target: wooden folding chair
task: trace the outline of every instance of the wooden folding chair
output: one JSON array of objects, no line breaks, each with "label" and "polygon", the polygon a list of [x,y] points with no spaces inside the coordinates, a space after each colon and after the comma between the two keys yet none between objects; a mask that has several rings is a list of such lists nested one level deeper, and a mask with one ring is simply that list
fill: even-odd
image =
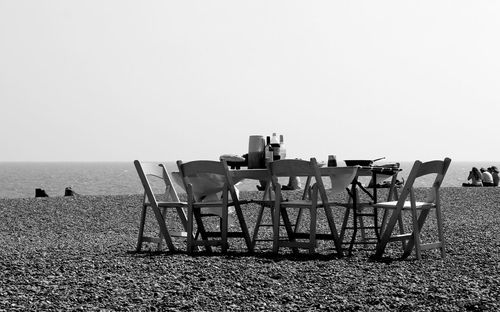
[{"label": "wooden folding chair", "polygon": [[[136,251],[140,251],[142,247],[143,242],[152,242],[158,244],[158,249],[162,249],[162,242],[164,238],[169,249],[173,251],[176,249],[172,241],[172,237],[187,237],[187,220],[184,209],[187,207],[187,203],[180,201],[178,195],[173,186],[171,178],[164,164],[153,163],[149,162],[141,162],[135,159],[134,164],[144,189],[144,195]],[[146,217],[148,208],[152,209],[159,227],[159,237],[152,237],[143,235],[146,221]],[[184,231],[170,231],[167,226],[166,219],[167,209],[175,209]],[[155,190],[156,181],[161,183],[160,189],[164,190],[165,194],[158,194]],[[161,197],[161,200],[156,199]]]},{"label": "wooden folding chair", "polygon": [[[404,185],[398,200],[386,202],[377,203],[372,206],[378,209],[383,209],[390,212],[390,217],[386,225],[382,225],[383,230],[373,258],[380,259],[384,253],[388,242],[399,241],[406,242],[403,246],[403,253],[401,258],[407,258],[415,247],[415,250],[417,259],[421,259],[421,252],[425,250],[434,249],[440,249],[441,257],[445,258],[445,239],[443,233],[443,224],[439,190],[451,162],[451,158],[446,158],[442,161],[438,160],[423,163],[417,160],[414,164]],[[430,243],[423,243],[421,235],[424,226],[431,209],[434,209],[436,214],[437,236],[437,241]],[[396,224],[401,218],[404,211],[408,211],[411,216],[411,232],[394,234],[393,232]],[[426,192],[421,192],[426,189],[415,190],[414,184],[418,178],[435,174],[435,177],[431,186]],[[424,198],[421,193],[426,193]],[[417,200],[418,196],[420,200],[423,197],[422,201]]]},{"label": "wooden folding chair", "polygon": [[[237,194],[235,187],[226,162],[222,161],[199,160],[185,163],[181,161],[176,161],[186,190],[188,199],[188,211],[187,215],[188,219],[187,226],[188,232],[192,233],[194,225],[192,221],[196,220],[199,235],[192,237],[188,237],[188,252],[193,252],[195,246],[205,246],[206,250],[211,252],[211,246],[221,246],[222,253],[227,252],[228,246],[228,237],[239,237],[243,238],[249,251],[253,250],[252,244],[248,230],[241,208],[242,204],[248,203],[248,201],[239,200]],[[242,232],[228,232],[228,215],[229,207],[234,207],[240,226]],[[215,217],[219,218],[219,225],[218,230],[211,231],[207,231],[203,221],[203,217]],[[220,213],[214,213],[214,208],[220,209]],[[203,213],[207,208],[210,213]],[[220,195],[215,196],[218,192]]]},{"label": "wooden folding chair", "polygon": [[[399,163],[395,164],[383,165],[370,168],[360,168],[354,182],[354,186],[349,193],[350,196],[340,234],[342,240],[344,244],[349,244],[348,254],[351,256],[354,245],[364,244],[366,248],[368,244],[377,244],[380,239],[381,226],[378,220],[378,210],[372,205],[378,202],[378,188],[388,188],[387,196],[385,201],[397,200],[399,196],[396,183],[399,170]],[[347,230],[352,231],[350,241],[343,241]],[[370,181],[368,185],[363,185],[360,178],[365,178],[370,176]],[[386,213],[383,214],[382,225],[386,219]],[[372,232],[371,236],[366,235],[367,230]],[[358,230],[361,235],[361,240],[358,241]],[[348,219],[352,212],[351,220]],[[366,200],[362,200],[361,194]],[[352,224],[348,224],[350,220]],[[388,179],[392,180],[389,183]]]},{"label": "wooden folding chair", "polygon": [[[315,252],[317,240],[331,240],[334,244],[339,258],[343,255],[341,243],[336,227],[330,205],[334,205],[328,199],[321,175],[320,169],[315,158],[308,161],[293,159],[288,159],[275,161],[270,164],[270,169],[272,184],[275,194],[275,200],[273,224],[273,252],[278,253],[280,246],[292,248],[294,251],[299,248],[303,248],[308,249],[309,253]],[[310,177],[314,178],[315,182],[311,188],[310,197],[306,196],[301,199],[293,199],[289,200],[285,198],[278,179],[291,176],[300,177]],[[299,224],[295,223],[295,229],[293,229],[287,211],[289,209],[299,209],[299,216],[303,210],[308,210],[310,217],[308,232],[301,232],[298,230]],[[317,233],[317,209],[324,209],[329,229],[329,233]],[[282,218],[287,234],[287,239],[282,239],[280,235],[280,224]],[[299,217],[297,222],[300,222]]]}]

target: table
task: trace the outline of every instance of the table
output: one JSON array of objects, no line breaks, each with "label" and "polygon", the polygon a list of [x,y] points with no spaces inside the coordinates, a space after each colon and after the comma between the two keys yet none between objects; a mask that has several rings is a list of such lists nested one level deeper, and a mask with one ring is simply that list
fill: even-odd
[{"label": "table", "polygon": [[[394,167],[377,166],[365,167],[361,167],[357,166],[358,172],[355,178],[351,183],[351,188],[348,192],[350,196],[351,206],[347,203],[340,235],[342,241],[347,229],[353,229],[353,234],[349,242],[349,253],[351,253],[356,240],[357,231],[362,229],[363,240],[365,244],[364,229],[370,228],[364,226],[362,221],[358,224],[359,220],[364,217],[372,217],[374,221],[373,229],[375,233],[377,242],[380,238],[380,227],[378,223],[378,216],[376,208],[372,213],[360,213],[359,209],[364,206],[359,201],[359,192],[365,192],[375,204],[377,201],[377,186],[374,182],[371,193],[359,180],[359,177],[365,176],[369,176],[376,182],[378,177],[383,176],[387,176],[392,177],[388,195],[388,199],[397,198],[397,191],[394,187],[397,179],[397,174],[401,169]],[[250,202],[262,205],[261,206],[257,219],[252,239],[252,250],[258,240],[258,231],[261,226],[272,226],[272,224],[261,224],[265,207],[273,209],[274,203],[270,186],[271,176],[268,169],[230,169],[230,175],[235,184],[246,179],[265,181],[267,186],[263,193],[262,200],[254,200]],[[199,192],[205,194],[219,189],[223,185],[207,185],[205,189],[200,189]],[[320,167],[321,176],[327,177],[332,175],[334,167]],[[311,182],[311,177],[308,177],[304,189],[303,198],[307,197],[308,188]],[[353,212],[353,222],[352,226],[348,226],[348,221],[351,209]],[[173,173],[174,180],[178,182],[178,173]],[[300,223],[300,213],[296,219],[296,224]],[[182,186],[182,182],[177,184]]]}]

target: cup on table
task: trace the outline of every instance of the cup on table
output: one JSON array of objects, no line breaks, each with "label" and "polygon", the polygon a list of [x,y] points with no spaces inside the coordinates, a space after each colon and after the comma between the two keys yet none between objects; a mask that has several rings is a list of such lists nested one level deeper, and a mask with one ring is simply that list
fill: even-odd
[{"label": "cup on table", "polygon": [[337,167],[337,163],[336,156],[334,155],[329,155],[328,157],[328,161],[327,166],[330,167]]},{"label": "cup on table", "polygon": [[263,136],[259,135],[253,135],[249,137],[248,163],[248,168],[250,169],[265,168],[264,160],[264,154],[265,140]]}]

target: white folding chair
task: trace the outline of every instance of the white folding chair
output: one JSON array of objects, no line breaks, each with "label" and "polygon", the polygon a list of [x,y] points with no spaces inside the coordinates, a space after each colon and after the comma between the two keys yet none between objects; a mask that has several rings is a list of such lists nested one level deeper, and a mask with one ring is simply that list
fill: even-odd
[{"label": "white folding chair", "polygon": [[[349,193],[350,197],[345,214],[340,235],[342,240],[345,244],[349,244],[349,254],[352,254],[353,246],[361,244],[366,247],[369,244],[377,244],[380,238],[381,225],[378,220],[378,210],[372,205],[378,201],[378,194],[377,189],[382,188],[387,188],[387,196],[385,201],[397,200],[398,196],[397,185],[396,185],[399,168],[399,163],[391,164],[366,168],[360,168],[354,181],[354,186]],[[347,230],[352,232],[350,241],[343,241]],[[370,183],[365,187],[360,179],[370,177]],[[386,213],[383,214],[382,224],[384,224]],[[371,236],[367,235],[366,230],[373,232]],[[361,235],[361,240],[358,240],[358,230]],[[387,183],[389,178],[391,183]],[[352,211],[352,217],[350,217]]]},{"label": "white folding chair", "polygon": [[[315,252],[317,240],[332,240],[340,258],[343,255],[341,243],[334,220],[331,208],[335,203],[329,201],[322,178],[322,174],[315,158],[311,158],[311,160],[307,161],[295,159],[285,159],[272,162],[269,167],[275,196],[275,201],[273,223],[273,252],[277,253],[280,247],[290,247],[295,251],[299,248],[306,248],[311,253]],[[314,178],[315,182],[311,188],[310,196],[303,196],[302,199],[286,199],[279,182],[279,178],[290,177],[296,177],[309,178]],[[333,181],[338,181],[333,188],[336,193],[340,189],[344,190],[346,186],[339,186],[345,180],[348,186],[356,174],[357,168],[329,168],[329,175]],[[298,216],[301,216],[303,210],[309,210],[310,222],[307,232],[300,232],[299,228],[301,217],[297,217],[295,228],[293,230],[287,211],[289,209],[299,209]],[[317,233],[317,209],[324,209],[327,223],[328,223],[329,233]],[[280,224],[282,218],[288,237],[286,240],[281,239],[280,232]],[[307,241],[298,241],[298,239],[305,240]]]},{"label": "white folding chair", "polygon": [[[438,160],[426,162],[416,161],[415,162],[404,185],[399,198],[397,201],[382,202],[372,205],[378,209],[384,209],[390,213],[390,217],[386,225],[382,225],[382,233],[373,258],[380,259],[385,252],[387,244],[394,241],[404,241],[402,258],[409,257],[414,247],[417,259],[421,259],[421,252],[425,250],[434,249],[440,249],[441,257],[445,258],[445,240],[443,232],[443,223],[439,190],[451,162],[450,157],[443,160]],[[421,234],[428,216],[431,210],[434,210],[436,215],[436,221],[437,241],[423,243]],[[410,217],[411,231],[403,233],[393,234],[396,223],[401,219],[402,215],[405,211],[410,213]],[[419,187],[418,191],[414,186],[416,180],[429,175],[435,175],[433,182],[428,188]],[[427,228],[427,234],[430,234],[430,228]]]},{"label": "white folding chair", "polygon": [[[144,242],[152,242],[158,244],[158,249],[161,249],[163,240],[164,239],[170,251],[176,250],[171,237],[188,237],[187,224],[187,219],[184,211],[187,206],[187,202],[181,202],[173,185],[172,180],[164,164],[149,162],[141,162],[135,159],[134,164],[144,189],[144,195],[136,251],[140,251]],[[148,208],[151,208],[159,226],[159,237],[144,236],[144,232]],[[181,226],[184,231],[174,231],[170,230],[165,219],[167,215],[167,209],[174,209],[179,217]],[[154,186],[160,183],[160,188],[164,193],[160,194]]]},{"label": "white folding chair", "polygon": [[[188,236],[188,252],[193,252],[195,246],[205,246],[206,250],[211,252],[211,246],[220,246],[223,253],[227,251],[228,247],[228,237],[239,237],[244,239],[249,251],[253,251],[253,247],[246,223],[241,208],[242,204],[248,203],[248,201],[239,200],[237,194],[235,187],[226,162],[222,161],[199,160],[185,163],[181,161],[176,161],[186,190],[188,199],[187,205],[188,209],[187,215],[188,219],[187,226],[188,232],[192,233],[195,219],[201,239],[198,239],[198,234],[194,237]],[[228,230],[228,217],[229,207],[234,207],[239,223],[241,230],[240,232]],[[207,231],[202,218],[214,216],[219,218],[219,229],[212,231]],[[220,192],[220,197],[213,195]],[[220,210],[214,214],[214,209]],[[208,209],[208,213],[203,211]]]}]

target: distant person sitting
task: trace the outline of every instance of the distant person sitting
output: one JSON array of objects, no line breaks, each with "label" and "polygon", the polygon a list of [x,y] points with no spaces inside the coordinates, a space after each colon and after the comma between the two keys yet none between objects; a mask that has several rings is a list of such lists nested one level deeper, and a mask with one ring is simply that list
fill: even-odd
[{"label": "distant person sitting", "polygon": [[462,186],[469,187],[478,187],[483,186],[482,181],[482,175],[480,171],[475,167],[473,167],[471,171],[469,173],[467,180],[471,180],[471,182],[469,183],[463,183]]},{"label": "distant person sitting", "polygon": [[65,189],[64,196],[77,196],[78,194],[74,191],[73,191],[71,187],[66,187]]},{"label": "distant person sitting", "polygon": [[492,174],[485,169],[486,168],[481,168],[480,171],[481,171],[482,179],[483,186],[494,186]]},{"label": "distant person sitting", "polygon": [[493,167],[488,168],[488,170],[491,174],[493,179],[493,186],[499,186],[500,177],[499,176],[499,171],[497,167],[495,166],[491,166]]},{"label": "distant person sitting", "polygon": [[40,188],[36,188],[35,191],[35,197],[49,197],[45,190]]}]

